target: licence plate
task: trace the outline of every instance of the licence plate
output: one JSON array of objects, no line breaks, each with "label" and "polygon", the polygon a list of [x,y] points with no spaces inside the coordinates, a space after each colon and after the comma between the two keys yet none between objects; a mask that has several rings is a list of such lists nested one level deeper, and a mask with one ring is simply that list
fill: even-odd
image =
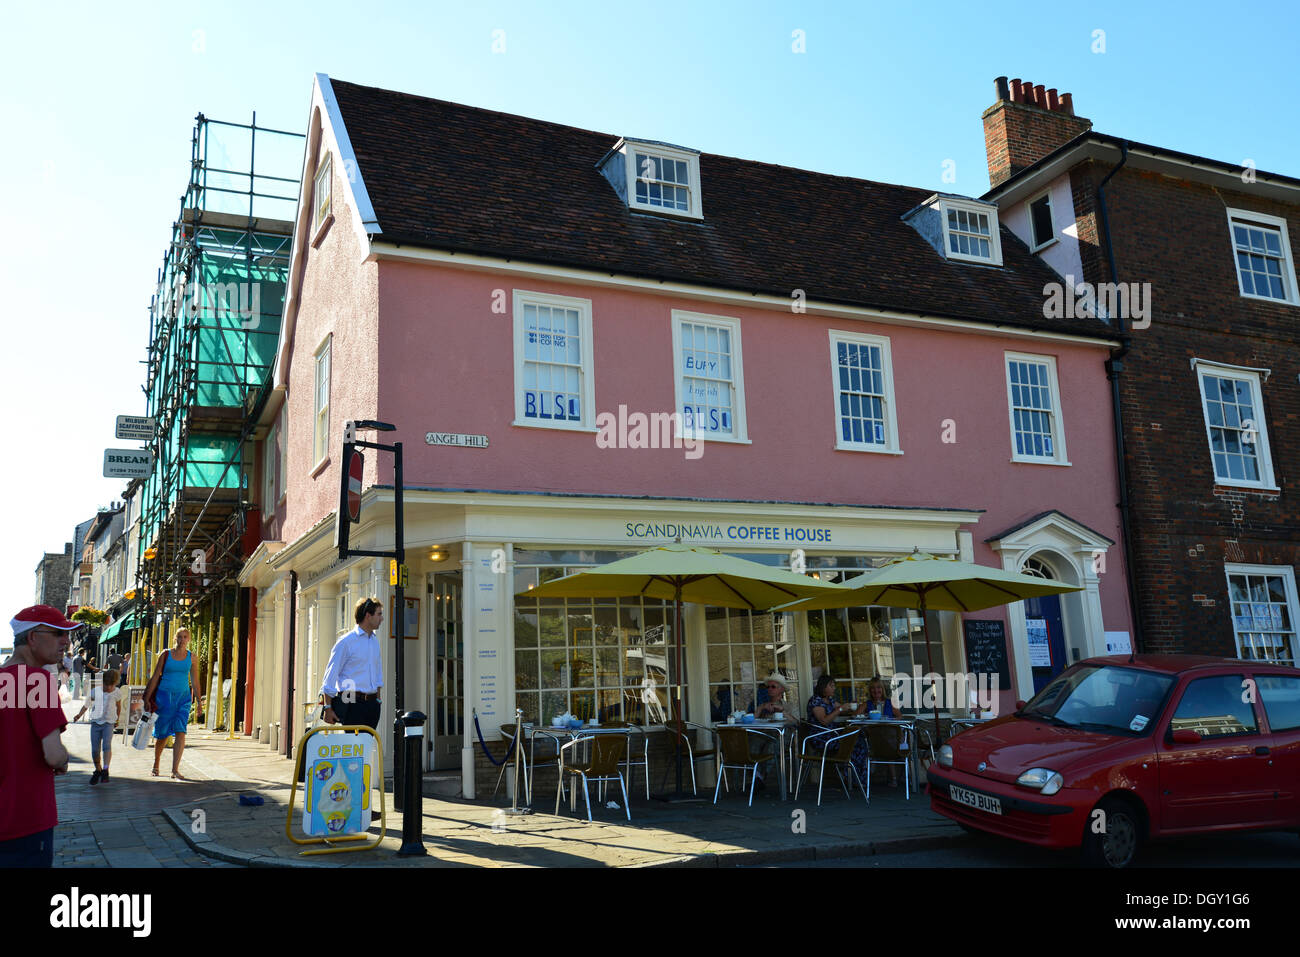
[{"label": "licence plate", "polygon": [[975,792],[950,784],[949,789],[951,801],[993,814],[1001,815],[1002,811],[1000,799]]}]

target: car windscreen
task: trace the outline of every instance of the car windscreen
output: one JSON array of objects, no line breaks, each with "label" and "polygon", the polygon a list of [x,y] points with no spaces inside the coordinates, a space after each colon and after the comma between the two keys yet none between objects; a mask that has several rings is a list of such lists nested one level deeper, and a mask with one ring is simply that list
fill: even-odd
[{"label": "car windscreen", "polygon": [[1088,666],[1071,668],[1055,679],[1016,714],[1058,725],[1127,736],[1141,735],[1149,731],[1174,683],[1174,676],[1118,666]]}]

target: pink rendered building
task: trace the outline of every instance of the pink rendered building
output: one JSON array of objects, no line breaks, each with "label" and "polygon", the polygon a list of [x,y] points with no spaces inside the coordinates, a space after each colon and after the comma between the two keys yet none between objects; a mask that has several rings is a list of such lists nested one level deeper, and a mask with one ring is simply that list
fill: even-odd
[{"label": "pink rendered building", "polygon": [[[668,668],[675,636],[662,602],[635,600],[541,603],[514,596],[540,581],[677,538],[839,580],[914,548],[1059,579],[1082,591],[965,616],[1000,623],[1008,664],[992,702],[1003,711],[1072,661],[1098,654],[1130,627],[1105,360],[1114,344],[1111,327],[1093,318],[1045,318],[1044,301],[1059,277],[998,222],[997,206],[965,197],[779,167],[334,81],[316,76],[270,434],[264,453],[265,540],[241,578],[259,591],[257,725],[296,720],[315,699],[330,647],[366,594],[391,600],[386,563],[369,557],[339,562],[333,540],[344,423],[365,418],[393,423],[404,447],[409,616],[418,637],[407,645],[406,705],[431,714],[429,768],[458,770],[464,794],[483,790],[474,716],[490,742],[518,708],[533,722],[564,712],[650,724],[670,711],[682,682]],[[927,667],[917,613],[879,607],[777,615],[690,606],[684,619],[685,713],[700,722],[754,700],[768,672],[780,670],[799,714],[817,676],[828,670],[856,698],[870,680]],[[354,546],[382,549],[393,542],[393,461],[370,453],[365,463],[362,523],[351,531]],[[932,615],[936,672],[968,672],[962,615]]]}]

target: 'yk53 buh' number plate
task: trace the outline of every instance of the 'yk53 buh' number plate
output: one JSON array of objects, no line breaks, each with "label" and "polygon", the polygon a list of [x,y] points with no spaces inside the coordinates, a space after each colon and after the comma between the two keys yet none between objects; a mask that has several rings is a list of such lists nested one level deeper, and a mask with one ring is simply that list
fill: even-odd
[{"label": "'yk53 buh' number plate", "polygon": [[982,794],[956,786],[950,785],[949,790],[951,799],[956,802],[979,810],[998,815],[1002,814],[1001,802],[998,798]]}]

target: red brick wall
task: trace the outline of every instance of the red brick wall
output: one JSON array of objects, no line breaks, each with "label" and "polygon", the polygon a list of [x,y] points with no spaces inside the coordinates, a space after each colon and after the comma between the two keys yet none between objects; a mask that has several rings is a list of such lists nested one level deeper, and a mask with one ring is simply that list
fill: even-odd
[{"label": "red brick wall", "polygon": [[995,187],[1091,127],[1089,119],[1024,103],[1000,100],[982,114],[991,187]]},{"label": "red brick wall", "polygon": [[[1151,328],[1134,330],[1120,385],[1128,456],[1127,478],[1133,502],[1134,560],[1140,617],[1148,651],[1236,655],[1224,563],[1294,565],[1300,562],[1300,501],[1295,494],[1294,450],[1300,447],[1300,307],[1243,298],[1239,292],[1226,208],[1248,209],[1286,218],[1292,245],[1300,234],[1300,203],[1289,206],[1251,194],[1248,184],[1231,191],[1125,167],[1107,185],[1107,203],[1119,281],[1152,283]],[[1279,494],[1216,486],[1193,358],[1272,371],[1262,386],[1263,410]],[[1083,209],[1079,236],[1092,229],[1095,182],[1109,170],[1089,164],[1072,172],[1077,206]],[[1090,239],[1083,259],[1088,282],[1106,281],[1104,257]]]}]

